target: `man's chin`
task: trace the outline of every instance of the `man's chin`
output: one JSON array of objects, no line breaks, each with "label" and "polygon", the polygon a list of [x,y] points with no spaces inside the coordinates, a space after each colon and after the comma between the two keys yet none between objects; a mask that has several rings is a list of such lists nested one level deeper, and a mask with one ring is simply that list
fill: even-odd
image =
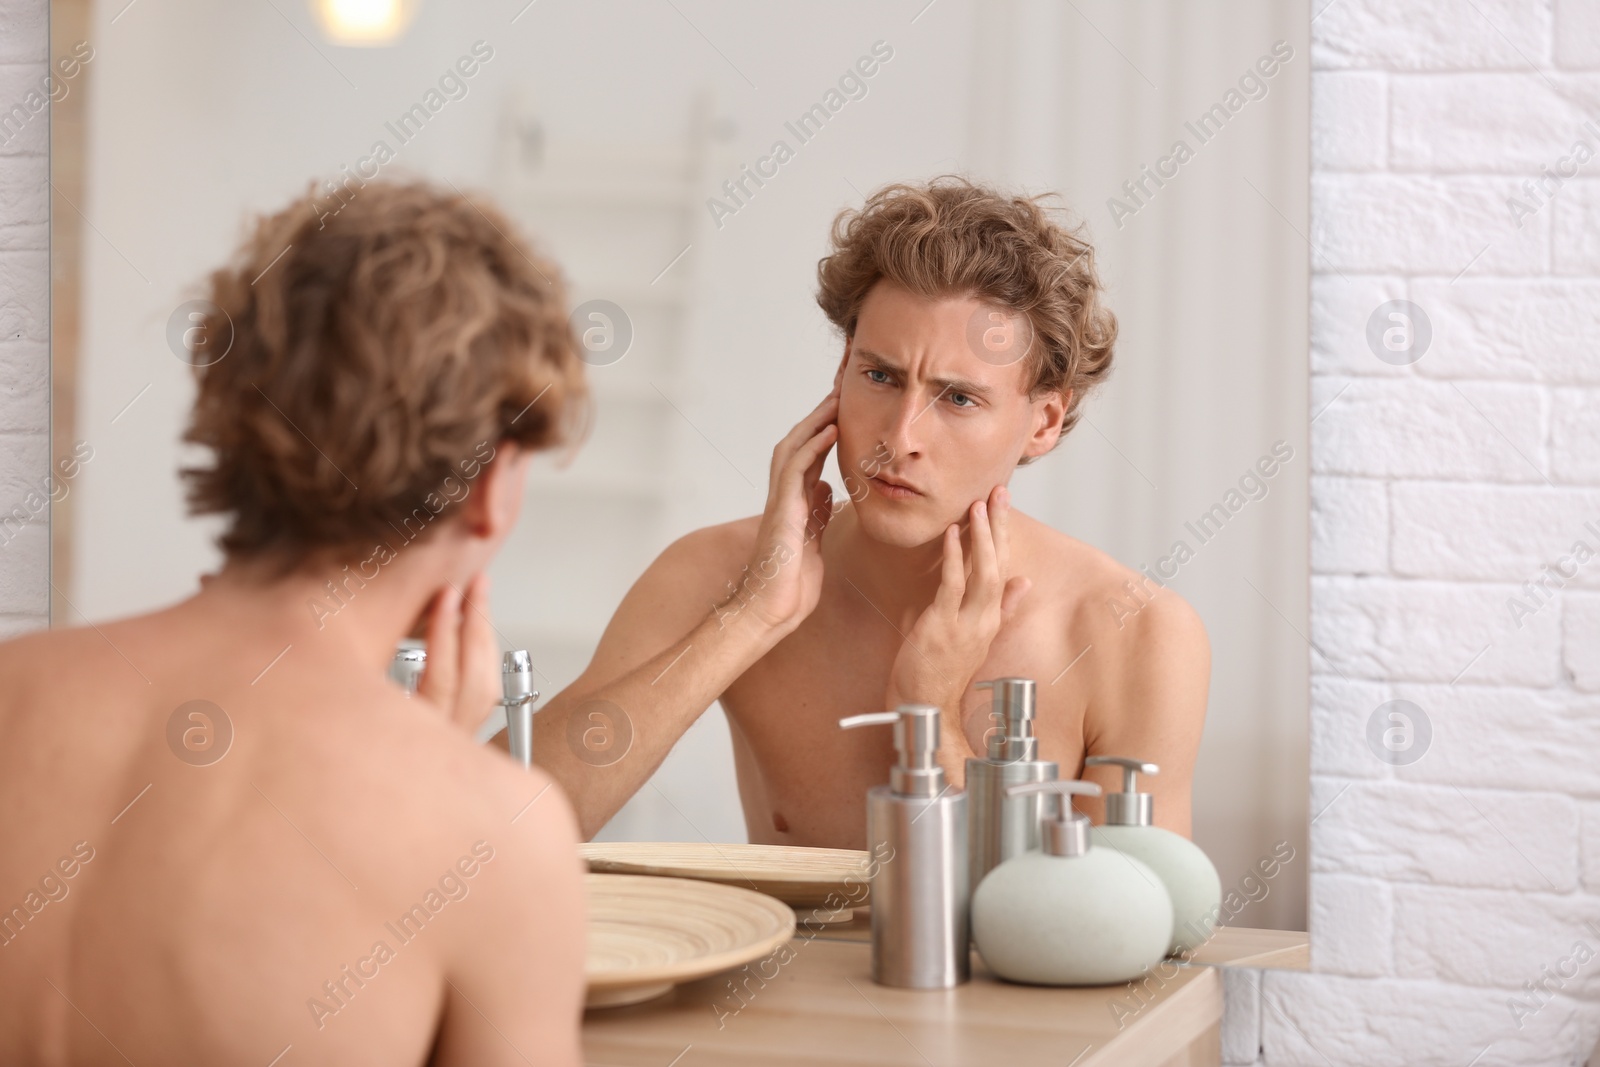
[{"label": "man's chin", "polygon": [[909,508],[903,503],[883,501],[868,495],[855,505],[859,525],[863,533],[878,543],[900,548],[915,548],[940,538],[948,524],[935,522],[929,514],[928,501],[916,500],[917,507]]}]

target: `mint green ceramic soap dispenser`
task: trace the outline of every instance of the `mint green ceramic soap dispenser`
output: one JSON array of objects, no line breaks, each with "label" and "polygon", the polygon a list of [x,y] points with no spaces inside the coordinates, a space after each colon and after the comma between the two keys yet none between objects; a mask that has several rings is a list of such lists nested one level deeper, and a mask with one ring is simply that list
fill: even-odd
[{"label": "mint green ceramic soap dispenser", "polygon": [[1095,756],[1086,758],[1085,766],[1115,765],[1124,771],[1124,791],[1105,795],[1106,825],[1092,829],[1093,841],[1138,859],[1157,872],[1164,883],[1174,905],[1174,931],[1169,953],[1187,953],[1209,939],[1220,913],[1221,885],[1217,871],[1205,853],[1187,837],[1153,825],[1153,801],[1152,794],[1136,792],[1136,775],[1159,773],[1158,765],[1122,757]]},{"label": "mint green ceramic soap dispenser", "polygon": [[1160,879],[1142,862],[1114,850],[1091,846],[1089,818],[1070,810],[1070,795],[1100,795],[1098,784],[1073,780],[1050,780],[1012,785],[1006,791],[1011,797],[1043,792],[1054,797],[1058,813],[1042,821],[1042,849],[1027,851],[999,864],[984,877],[972,898],[972,936],[986,964],[996,975],[1015,982],[1071,986],[1112,984],[1132,980],[1163,958],[1171,938],[1172,903]]}]

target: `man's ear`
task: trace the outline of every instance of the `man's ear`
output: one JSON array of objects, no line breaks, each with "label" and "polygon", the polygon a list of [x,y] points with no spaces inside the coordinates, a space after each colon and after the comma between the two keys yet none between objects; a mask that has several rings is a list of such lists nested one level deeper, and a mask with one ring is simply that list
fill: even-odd
[{"label": "man's ear", "polygon": [[1024,448],[1023,457],[1033,459],[1048,453],[1056,444],[1060,438],[1065,415],[1073,395],[1072,389],[1063,393],[1052,391],[1034,405],[1034,428]]},{"label": "man's ear", "polygon": [[469,533],[476,537],[494,541],[503,540],[518,518],[529,463],[533,453],[509,440],[504,440],[496,446],[493,458],[481,468],[477,477],[469,485],[469,493],[462,503],[462,518]]},{"label": "man's ear", "polygon": [[853,336],[847,337],[842,357],[836,372],[833,384],[833,388],[835,391],[839,390],[842,382],[842,377],[849,360],[853,341]]}]

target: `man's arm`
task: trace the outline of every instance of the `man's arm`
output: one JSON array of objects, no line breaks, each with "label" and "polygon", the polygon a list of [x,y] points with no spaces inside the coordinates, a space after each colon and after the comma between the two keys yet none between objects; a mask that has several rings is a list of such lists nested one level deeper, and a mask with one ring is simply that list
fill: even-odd
[{"label": "man's arm", "polygon": [[820,479],[823,463],[836,438],[837,390],[833,391],[775,447],[770,467],[768,500],[743,569],[738,569],[740,539],[729,525],[689,535],[667,548],[630,590],[608,626],[585,673],[534,716],[534,760],[562,785],[575,809],[582,839],[589,840],[649,778],[684,732],[735,679],[803,621],[817,605],[822,581],[821,537],[832,515],[830,486]]},{"label": "man's arm", "polygon": [[[1163,590],[1120,630],[1108,629],[1094,640],[1101,667],[1084,721],[1084,755],[1120,756],[1158,764],[1160,774],[1138,777],[1138,791],[1151,793],[1155,824],[1190,837],[1193,771],[1206,715],[1210,668],[1210,648],[1204,625],[1192,607],[1172,590]],[[1099,783],[1106,793],[1122,790],[1123,771],[1115,766],[1084,767],[1082,779]],[[1078,797],[1074,806],[1098,824],[1104,821],[1104,799]],[[1076,768],[1061,767],[1064,777]]]},{"label": "man's arm", "polygon": [[705,589],[722,589],[741,572],[729,567],[728,533],[707,529],[671,544],[631,588],[604,632],[594,656],[582,675],[534,715],[534,760],[560,783],[576,808],[580,835],[587,841],[641,788],[689,726],[749,667],[783,636],[734,597],[714,604]]},{"label": "man's arm", "polygon": [[443,948],[443,1011],[430,1064],[436,1067],[577,1067],[582,1063],[580,1030],[585,989],[584,865],[576,854],[576,823],[569,804],[545,774],[503,765],[494,768],[478,800],[476,816],[462,820],[462,853],[449,870],[461,898],[450,900],[440,918],[450,938]]}]

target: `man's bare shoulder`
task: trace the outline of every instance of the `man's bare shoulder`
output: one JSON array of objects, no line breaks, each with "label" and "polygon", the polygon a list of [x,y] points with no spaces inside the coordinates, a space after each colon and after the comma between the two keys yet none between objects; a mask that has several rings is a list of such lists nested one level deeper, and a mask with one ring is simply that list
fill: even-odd
[{"label": "man's bare shoulder", "polygon": [[663,551],[650,568],[652,578],[670,587],[676,592],[715,597],[723,593],[728,582],[734,582],[753,552],[762,516],[756,515],[694,530],[678,538]]},{"label": "man's bare shoulder", "polygon": [[150,680],[140,672],[135,661],[118,649],[130,625],[137,630],[137,618],[117,623],[38,630],[18,635],[0,642],[0,677],[5,683],[0,689],[0,716],[10,709],[53,706],[69,701],[93,679],[101,679],[111,684],[144,687]]},{"label": "man's bare shoulder", "polygon": [[[332,765],[343,762],[347,778],[358,764],[365,783],[364,802],[374,814],[415,808],[412,819],[390,820],[401,834],[414,832],[418,825],[431,825],[448,834],[479,830],[519,828],[548,846],[576,846],[576,820],[560,787],[540,767],[523,768],[498,748],[477,743],[473,737],[419,697],[406,697],[391,686],[367,693],[368,714],[345,722],[352,736],[337,736],[333,731],[312,729],[295,738],[295,743],[319,748],[319,757]],[[373,743],[374,734],[382,734],[382,743]],[[368,738],[364,746],[356,739],[359,734]]]},{"label": "man's bare shoulder", "polygon": [[0,677],[6,680],[8,688],[14,691],[19,684],[30,682],[42,672],[47,662],[58,662],[68,658],[66,646],[70,643],[66,631],[36,631],[13,636],[0,642]]},{"label": "man's bare shoulder", "polygon": [[726,562],[731,559],[743,562],[754,547],[762,518],[760,514],[699,528],[681,537],[669,547],[668,552],[676,550],[685,557],[705,561]]},{"label": "man's bare shoulder", "polygon": [[97,660],[102,655],[115,655],[113,648],[89,626],[29,631],[0,640],[0,673],[9,679],[38,676],[50,667],[68,660],[83,658]]},{"label": "man's bare shoulder", "polygon": [[1102,641],[1107,648],[1152,644],[1193,646],[1196,642],[1208,648],[1204,625],[1196,611],[1181,594],[1123,563],[1101,549],[1063,533],[1018,511],[1013,511],[1013,569],[1023,568],[1035,585],[1028,599],[1038,598],[1061,612],[1061,622],[1088,641]]},{"label": "man's bare shoulder", "polygon": [[[1210,672],[1210,644],[1202,619],[1185,597],[1100,550],[1025,517],[1016,526],[1023,535],[1013,540],[1013,561],[1018,542],[1026,543],[1029,559],[1024,572],[1037,583],[1024,603],[1034,622],[1065,639],[1057,653],[1070,662],[1081,656],[1087,710],[1079,729],[1090,751],[1135,750],[1174,770],[1191,767],[1204,719]],[[1097,801],[1085,805],[1086,812],[1097,814]],[[1180,801],[1169,797],[1168,808]]]},{"label": "man's bare shoulder", "polygon": [[[97,625],[34,632],[0,643],[0,720],[27,721],[30,731],[74,736],[85,729],[85,715],[62,713],[73,706],[94,707],[95,749],[108,763],[97,773],[114,776],[134,760],[149,758],[145,737],[163,731],[182,694],[200,692],[231,713],[233,732],[249,734],[227,759],[266,778],[279,777],[306,792],[305,801],[358,816],[339,825],[361,827],[376,856],[403,854],[418,833],[433,830],[454,839],[474,826],[505,825],[543,789],[552,792],[516,824],[550,846],[576,839],[575,820],[560,791],[540,769],[524,770],[499,750],[479,744],[437,710],[388,683],[317,660],[296,662],[292,651],[266,673],[259,670],[273,660],[270,648],[253,653],[158,612]],[[165,750],[157,747],[156,767],[166,767]]]}]

